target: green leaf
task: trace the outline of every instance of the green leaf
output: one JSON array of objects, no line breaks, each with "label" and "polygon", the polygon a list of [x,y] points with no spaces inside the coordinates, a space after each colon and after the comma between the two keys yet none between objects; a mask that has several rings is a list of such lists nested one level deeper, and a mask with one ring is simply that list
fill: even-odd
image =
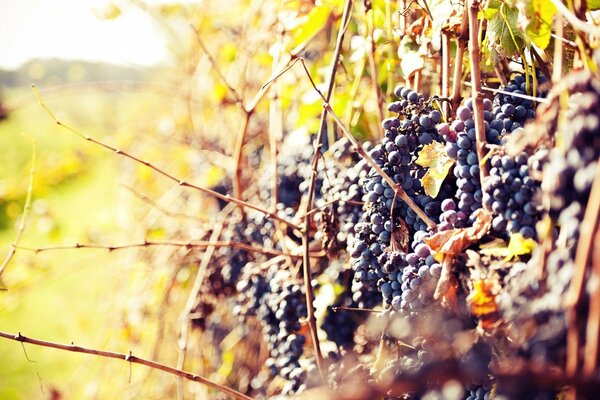
[{"label": "green leaf", "polygon": [[528,21],[525,31],[525,33],[530,40],[537,46],[542,49],[545,49],[548,45],[550,41],[553,17],[557,11],[555,6],[550,1],[544,0],[531,0],[526,3],[525,14]]},{"label": "green leaf", "polygon": [[600,0],[587,0],[587,5],[588,9],[592,11],[600,9]]},{"label": "green leaf", "polygon": [[445,150],[445,146],[439,142],[434,142],[424,146],[420,153],[416,163],[421,166],[429,168],[421,180],[421,182],[427,195],[435,198],[438,194],[442,184],[454,162],[447,154]]},{"label": "green leaf", "polygon": [[518,10],[503,3],[496,2],[492,2],[484,14],[492,16],[489,19],[487,37],[489,45],[495,49],[500,53],[507,56],[511,56],[519,52],[523,46],[524,40],[522,33],[518,29],[517,25],[518,19]]}]

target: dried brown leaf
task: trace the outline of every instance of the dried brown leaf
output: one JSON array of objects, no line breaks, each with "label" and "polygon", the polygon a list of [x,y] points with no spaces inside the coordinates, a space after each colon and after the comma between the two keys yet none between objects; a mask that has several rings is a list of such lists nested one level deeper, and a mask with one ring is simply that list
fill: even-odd
[{"label": "dried brown leaf", "polygon": [[489,231],[493,217],[491,213],[483,209],[480,209],[475,212],[475,221],[472,227],[466,228],[455,229],[439,232],[424,240],[434,253],[437,260],[441,260],[442,264],[442,268],[441,275],[436,288],[434,296],[435,299],[440,299],[448,295],[451,287],[452,275],[452,265],[455,256],[461,253],[470,245],[477,242]]},{"label": "dried brown leaf", "polygon": [[400,219],[399,222],[399,226],[395,228],[391,236],[391,240],[390,249],[393,251],[403,252],[407,252],[409,248],[410,240],[410,234],[407,226],[405,222]]}]

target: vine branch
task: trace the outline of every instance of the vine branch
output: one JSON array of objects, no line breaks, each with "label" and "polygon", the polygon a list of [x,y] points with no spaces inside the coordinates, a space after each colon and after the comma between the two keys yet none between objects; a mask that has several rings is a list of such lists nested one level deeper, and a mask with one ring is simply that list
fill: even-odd
[{"label": "vine branch", "polygon": [[16,334],[0,331],[0,337],[19,342],[32,344],[38,346],[57,349],[72,352],[88,354],[106,358],[111,358],[142,365],[184,378],[185,379],[203,384],[218,391],[226,394],[236,399],[247,400],[253,400],[252,397],[246,395],[236,390],[220,384],[204,377],[154,361],[145,359],[135,356],[130,352],[127,354],[90,348],[75,345],[72,343],[69,345],[32,338],[24,336],[20,332]]},{"label": "vine branch", "polygon": [[487,142],[485,131],[483,109],[483,95],[481,89],[481,73],[480,69],[481,57],[479,42],[479,24],[478,15],[480,4],[478,0],[470,0],[468,9],[469,31],[469,41],[468,46],[471,59],[471,79],[472,83],[473,117],[475,124],[477,154],[480,162],[480,176],[481,186],[483,189],[485,181],[489,175],[487,164],[484,162]]},{"label": "vine branch", "polygon": [[40,97],[35,86],[32,83],[32,88],[39,103],[54,121],[58,125],[64,128],[83,139],[105,148],[117,154],[130,159],[151,169],[163,176],[183,187],[191,188],[227,202],[231,202],[243,207],[257,211],[273,219],[283,222],[296,229],[300,229],[297,225],[279,216],[274,212],[269,211],[261,207],[253,205],[238,198],[227,195],[223,195],[210,189],[193,184],[178,178],[146,160],[143,160],[127,152],[121,150],[113,146],[91,137],[83,134],[58,120],[56,116],[53,114]]},{"label": "vine branch", "polygon": [[[77,249],[102,249],[112,251],[131,248],[157,246],[167,246],[184,247],[188,249],[197,248],[206,249],[212,247],[228,247],[240,249],[261,254],[277,256],[281,255],[289,257],[302,257],[301,255],[288,253],[273,249],[269,249],[235,241],[198,241],[156,240],[145,240],[140,242],[110,245],[104,244],[89,244],[79,243],[62,245],[39,247],[35,247],[15,245],[15,248],[30,251],[37,253],[47,251]],[[310,253],[311,257],[320,257],[322,253]]]}]

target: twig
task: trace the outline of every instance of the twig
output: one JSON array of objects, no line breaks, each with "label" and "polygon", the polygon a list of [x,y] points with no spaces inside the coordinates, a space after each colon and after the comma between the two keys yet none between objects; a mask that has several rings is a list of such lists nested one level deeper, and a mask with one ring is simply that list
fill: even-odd
[{"label": "twig", "polygon": [[[554,43],[553,66],[552,80],[558,83],[562,76],[563,68],[563,45],[562,40],[555,40]],[[559,14],[555,16],[554,28],[555,32],[554,39],[561,38],[564,32],[564,24],[562,15]],[[577,44],[573,43],[575,46]]]},{"label": "twig", "polygon": [[307,216],[307,215],[311,215],[333,204],[339,203],[340,204],[348,204],[353,205],[360,206],[364,205],[364,202],[360,201],[350,200],[345,200],[337,199],[335,200],[331,200],[325,203],[324,203],[318,207],[315,207],[308,211],[298,216],[299,219],[301,219]]},{"label": "twig", "polygon": [[36,141],[30,135],[25,135],[30,139],[32,147],[32,156],[28,188],[25,202],[22,215],[21,216],[14,241],[10,244],[10,248],[8,253],[0,266],[0,277],[15,254],[17,247],[25,228],[25,224],[29,214],[31,203],[36,170],[35,167],[37,154],[36,147]]},{"label": "twig", "polygon": [[574,14],[559,0],[550,0],[560,13],[566,20],[570,24],[576,29],[582,32],[596,36],[600,36],[600,27],[586,22],[581,20]]},{"label": "twig", "polygon": [[[567,39],[560,34],[558,33],[558,29],[556,28],[555,27],[556,31],[555,33],[551,33],[551,37],[552,37],[562,42],[566,45],[575,49],[577,46],[576,42]],[[561,16],[560,16],[561,18],[563,17]],[[564,24],[563,27],[564,29]]]},{"label": "twig", "polygon": [[364,312],[381,314],[381,311],[370,309],[353,307],[337,306],[335,307],[333,306],[329,308],[334,312],[343,311],[353,311]]},{"label": "twig", "polygon": [[190,24],[191,29],[194,31],[197,41],[203,51],[207,56],[212,67],[222,82],[227,88],[234,98],[235,102],[245,111],[242,98],[233,86],[229,84],[223,73],[221,72],[219,67],[215,60],[211,54],[208,50],[201,38],[201,34],[194,25]]},{"label": "twig", "polygon": [[[278,165],[277,156],[277,147],[278,139],[282,138],[283,134],[283,118],[281,104],[280,93],[281,89],[279,84],[277,84],[274,89],[275,93],[269,104],[269,140],[270,162],[270,167],[272,172],[271,179],[271,210],[276,213],[277,209],[278,199],[278,173],[277,169]],[[273,59],[273,73],[279,64],[280,54],[280,46],[282,43],[281,36],[278,42],[276,53]]]},{"label": "twig", "polygon": [[[552,78],[552,74],[550,72],[546,62],[545,62],[535,49],[534,46],[529,46],[528,49],[531,55],[532,55],[536,62],[537,66],[541,71],[545,77],[549,80]],[[535,70],[533,67],[532,69],[532,76],[535,80],[536,78],[535,74]]]},{"label": "twig", "polygon": [[[312,339],[316,357],[316,364],[324,383],[328,380],[322,364],[323,360],[318,336],[315,313],[313,302],[314,295],[312,285],[312,279],[310,265],[310,216],[305,214],[304,221],[304,230],[302,239],[304,251],[303,254],[303,276],[305,288],[307,311],[307,320]],[[328,76],[326,101],[330,100],[335,82],[335,76],[344,37],[347,27],[351,17],[352,6],[353,0],[346,0],[330,68],[330,72]],[[316,182],[318,163],[320,156],[320,149],[326,127],[326,114],[324,109],[321,114],[320,128],[314,142],[314,153],[312,161],[312,171],[310,180],[306,206],[307,212],[311,210],[314,198]],[[316,90],[316,87],[309,74],[309,78]],[[302,64],[307,72],[306,67],[302,59]]]},{"label": "twig", "polygon": [[81,133],[58,120],[42,100],[37,91],[34,84],[32,88],[40,104],[53,120],[58,125],[63,127],[69,131],[83,139],[105,148],[117,154],[130,159],[151,169],[183,187],[188,187],[202,192],[211,196],[222,200],[228,202],[234,203],[240,206],[257,211],[273,219],[283,222],[296,229],[300,229],[297,225],[281,217],[274,213],[229,195],[223,195],[213,190],[190,183],[178,178],[153,164],[103,142]]},{"label": "twig", "polygon": [[165,215],[169,217],[176,218],[180,218],[193,219],[198,220],[204,223],[211,224],[219,223],[225,221],[218,221],[214,219],[206,218],[197,215],[181,213],[176,213],[169,210],[163,207],[156,201],[152,199],[144,194],[137,191],[133,188],[125,184],[121,184],[124,188],[131,192],[134,196],[138,198],[144,202],[150,205]]},{"label": "twig", "polygon": [[486,138],[483,111],[483,94],[481,91],[481,73],[480,68],[481,56],[479,44],[479,25],[478,14],[480,5],[479,0],[470,0],[468,12],[469,16],[469,47],[471,71],[473,109],[474,113],[473,118],[475,123],[476,141],[477,154],[480,161],[480,176],[481,186],[483,189],[485,181],[489,175],[488,167],[484,160],[486,149]]},{"label": "twig", "polygon": [[580,228],[579,240],[577,244],[574,275],[569,290],[565,299],[565,305],[568,307],[573,307],[581,301],[585,280],[585,274],[593,246],[594,233],[600,217],[600,158],[596,162],[596,175],[593,182],[588,202]]},{"label": "twig", "polygon": [[[269,249],[255,246],[240,242],[232,241],[187,241],[165,240],[145,240],[140,242],[110,245],[104,244],[88,244],[78,243],[67,245],[63,245],[40,247],[35,247],[16,245],[15,248],[30,251],[37,253],[47,251],[77,249],[102,249],[112,251],[131,248],[157,246],[167,246],[184,247],[190,249],[194,248],[207,249],[211,247],[226,247],[237,248],[251,252],[274,256],[283,255],[289,257],[301,257],[300,255],[288,253],[273,249]],[[316,253],[311,253],[311,256],[318,257]]]},{"label": "twig", "polygon": [[458,45],[456,50],[454,71],[453,78],[453,85],[451,101],[452,109],[456,111],[461,99],[461,89],[463,60],[463,56],[469,39],[469,35],[468,12],[465,0],[465,9],[463,14],[463,18],[461,23],[460,32],[458,39]]},{"label": "twig", "polygon": [[27,337],[18,333],[16,334],[0,331],[0,337],[24,343],[67,351],[94,355],[107,358],[119,359],[128,362],[142,365],[174,375],[179,376],[185,379],[203,384],[218,391],[237,399],[248,400],[252,400],[252,398],[240,392],[201,376],[179,369],[174,368],[154,361],[145,359],[132,355],[131,352],[127,354],[84,347],[80,346],[63,344]]}]

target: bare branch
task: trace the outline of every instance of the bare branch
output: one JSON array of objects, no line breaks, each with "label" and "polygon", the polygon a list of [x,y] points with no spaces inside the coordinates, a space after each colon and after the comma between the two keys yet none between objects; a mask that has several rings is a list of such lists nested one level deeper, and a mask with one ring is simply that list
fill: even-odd
[{"label": "bare branch", "polygon": [[[194,248],[201,249],[206,249],[212,247],[225,247],[236,248],[252,252],[268,255],[277,256],[281,255],[289,257],[302,257],[301,255],[288,253],[273,249],[264,248],[240,242],[232,241],[198,241],[156,240],[146,240],[134,243],[109,245],[105,244],[89,244],[79,243],[62,245],[39,247],[35,247],[15,245],[17,249],[32,251],[37,253],[47,251],[77,249],[102,249],[112,251],[132,248],[156,246],[167,246],[184,247],[190,249]],[[311,257],[320,257],[320,253],[311,253]]]},{"label": "bare branch", "polygon": [[123,156],[147,167],[181,186],[191,188],[227,202],[231,202],[243,207],[257,211],[273,219],[283,222],[296,229],[300,229],[297,225],[279,216],[274,212],[269,211],[232,196],[228,195],[223,195],[213,190],[190,183],[178,178],[146,160],[143,160],[137,157],[91,137],[83,134],[58,120],[42,100],[34,85],[31,86],[40,104],[57,124],[83,139],[112,151],[116,154]]},{"label": "bare branch", "polygon": [[15,334],[0,331],[0,337],[7,339],[30,344],[67,351],[94,355],[107,358],[119,359],[131,363],[139,364],[171,374],[182,377],[185,379],[203,384],[218,391],[226,394],[236,399],[247,400],[252,400],[252,398],[238,391],[198,375],[182,370],[178,369],[150,360],[145,359],[135,356],[131,352],[127,354],[84,347],[80,346],[63,344],[36,339],[24,336],[19,333]]},{"label": "bare branch", "polygon": [[194,31],[197,41],[203,51],[207,56],[212,67],[228,90],[232,95],[236,103],[245,111],[242,97],[238,93],[235,88],[231,85],[229,83],[220,69],[218,65],[201,38],[201,34],[194,25],[190,24],[191,29]]}]

